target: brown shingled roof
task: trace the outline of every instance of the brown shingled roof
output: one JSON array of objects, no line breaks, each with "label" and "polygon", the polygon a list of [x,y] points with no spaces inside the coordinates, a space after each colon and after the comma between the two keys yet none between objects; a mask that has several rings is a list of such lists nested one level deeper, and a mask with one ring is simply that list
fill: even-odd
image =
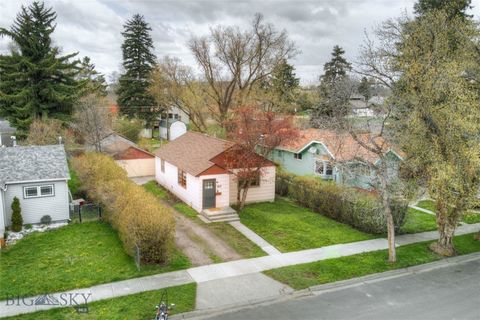
[{"label": "brown shingled roof", "polygon": [[[311,128],[301,131],[297,139],[289,141],[278,147],[291,152],[298,153],[310,145],[313,141],[323,143],[337,161],[350,161],[356,159],[361,159],[367,162],[373,163],[378,160],[378,155],[365,149],[348,133],[339,133],[329,130]],[[394,150],[393,146],[380,137],[376,137],[376,144],[382,145],[382,149],[386,152],[393,150],[398,154],[403,157],[402,153]],[[362,134],[358,137],[367,144],[371,143],[372,138],[370,134]]]},{"label": "brown shingled roof", "polygon": [[189,131],[181,136],[158,149],[155,153],[155,155],[162,159],[195,176],[196,176],[214,165],[210,160],[235,144],[235,143],[224,140],[208,136],[204,134]]}]

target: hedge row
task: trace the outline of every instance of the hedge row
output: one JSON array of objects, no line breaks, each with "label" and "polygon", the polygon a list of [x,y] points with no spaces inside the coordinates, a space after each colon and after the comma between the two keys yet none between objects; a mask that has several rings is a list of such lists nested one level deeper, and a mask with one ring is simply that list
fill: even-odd
[{"label": "hedge row", "polygon": [[166,263],[172,249],[174,230],[175,226],[173,215],[170,209],[160,204],[156,197],[128,179],[125,171],[121,168],[110,158],[104,155],[96,153],[88,153],[73,159],[72,164],[89,198],[102,204],[106,209],[105,217],[118,232],[125,249],[130,255],[134,255],[135,245],[139,246],[142,261],[149,263]]},{"label": "hedge row", "polygon": [[[332,182],[324,181],[318,178],[297,176],[283,172],[277,172],[276,193],[282,196],[288,196],[303,206],[336,220],[350,225],[360,230],[370,233],[386,233],[386,217],[381,203],[379,198],[375,196],[366,194],[354,189],[345,187]],[[409,205],[404,201],[393,201],[392,206],[392,210],[397,232],[402,225]]]}]

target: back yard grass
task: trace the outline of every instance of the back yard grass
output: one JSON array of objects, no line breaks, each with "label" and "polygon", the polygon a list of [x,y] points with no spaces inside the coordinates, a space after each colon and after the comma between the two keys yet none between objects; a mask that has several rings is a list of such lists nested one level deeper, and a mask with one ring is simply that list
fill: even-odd
[{"label": "back yard grass", "polygon": [[263,203],[248,205],[239,213],[242,223],[262,237],[268,242],[283,252],[295,251],[326,246],[336,244],[346,243],[371,239],[378,237],[378,236],[359,231],[345,224],[337,222],[305,208],[299,206],[287,199],[280,198],[271,203]]},{"label": "back yard grass", "polygon": [[[480,223],[480,212],[474,211],[468,211],[467,213],[463,215],[462,220],[462,222],[469,224]],[[436,211],[435,205],[435,201],[431,200],[423,200],[419,202],[418,202],[417,206],[431,211],[434,212]]]},{"label": "back yard grass", "polygon": [[[363,276],[370,274],[388,271],[440,260],[442,257],[432,252],[428,247],[431,241],[397,247],[397,263],[394,264],[388,263],[388,250],[383,250],[365,253],[344,257],[331,259],[310,263],[291,266],[266,271],[265,274],[296,289],[303,289],[312,286]],[[473,234],[468,234],[455,237],[454,242],[456,248],[459,255],[472,253],[480,251],[480,241],[474,240]]]},{"label": "back yard grass", "polygon": [[207,224],[200,220],[196,211],[186,204],[178,199],[161,186],[155,181],[150,181],[144,185],[144,188],[162,200],[168,203],[176,210],[188,218],[191,219],[203,227],[208,229],[224,241],[239,254],[245,258],[252,258],[266,255],[265,252],[230,225],[227,223],[213,223]]},{"label": "back yard grass", "polygon": [[179,251],[175,249],[169,263],[165,265],[145,265],[138,271],[132,257],[126,254],[116,232],[106,222],[96,221],[88,222],[71,224],[65,227],[43,233],[34,233],[21,240],[14,245],[0,252],[0,300],[5,299],[7,295],[14,295],[29,296],[84,287],[147,275],[189,268],[191,262]]},{"label": "back yard grass", "polygon": [[[156,290],[110,299],[94,302],[88,304],[89,312],[86,314],[78,314],[74,308],[65,308],[55,309],[27,314],[7,318],[4,320],[22,320],[65,319],[70,319],[74,320],[79,319],[93,320],[104,319],[118,320],[129,319],[153,319],[155,314],[155,306],[158,304],[164,290]],[[170,314],[177,314],[195,310],[196,284],[190,284],[168,288],[168,295],[169,303],[176,304]]]}]

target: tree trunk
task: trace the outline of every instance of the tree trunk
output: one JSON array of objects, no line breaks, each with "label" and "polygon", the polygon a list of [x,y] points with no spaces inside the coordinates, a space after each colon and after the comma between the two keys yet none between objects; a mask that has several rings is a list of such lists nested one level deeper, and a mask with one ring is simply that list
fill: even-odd
[{"label": "tree trunk", "polygon": [[241,200],[239,204],[239,211],[242,211],[245,205],[246,198],[247,196],[247,191],[248,193],[250,183],[248,183],[243,189]]},{"label": "tree trunk", "polygon": [[455,232],[457,222],[456,219],[450,219],[447,208],[437,208],[437,223],[439,234],[439,238],[437,242],[430,245],[430,249],[436,253],[447,257],[456,255],[456,252],[453,243],[454,232]]},{"label": "tree trunk", "polygon": [[388,180],[388,170],[387,165],[385,159],[382,159],[380,179],[381,179],[381,195],[383,208],[386,216],[387,228],[388,254],[388,262],[393,263],[397,261],[396,255],[395,240],[395,226],[392,212],[390,204],[391,204],[391,200],[389,194],[387,178]]}]

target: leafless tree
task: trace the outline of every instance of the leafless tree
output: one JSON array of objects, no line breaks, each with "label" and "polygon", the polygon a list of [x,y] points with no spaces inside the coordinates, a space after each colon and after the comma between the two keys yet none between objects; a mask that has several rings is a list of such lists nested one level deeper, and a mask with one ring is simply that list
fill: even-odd
[{"label": "leafless tree", "polygon": [[250,30],[244,31],[235,26],[219,26],[212,28],[209,36],[199,37],[193,37],[189,42],[189,46],[201,70],[203,78],[209,89],[204,92],[214,101],[217,108],[217,121],[221,124],[226,120],[229,110],[233,107],[247,104],[250,95],[256,86],[271,73],[276,65],[285,59],[293,58],[297,53],[294,43],[288,40],[286,31],[277,31],[272,24],[265,23],[262,14],[255,14]]},{"label": "leafless tree", "polygon": [[112,129],[112,120],[110,115],[107,101],[103,98],[92,94],[83,98],[76,104],[73,118],[74,120],[72,124],[73,128],[84,138],[86,144],[94,147],[97,152],[101,152],[101,141]]},{"label": "leafless tree", "polygon": [[186,113],[193,124],[199,131],[205,131],[206,127],[207,115],[213,113],[211,107],[213,104],[208,95],[203,94],[208,89],[206,84],[196,79],[191,68],[182,64],[180,60],[176,58],[172,58],[167,56],[158,62],[152,74],[152,83],[149,89],[150,94],[155,98],[157,103],[167,110],[172,107],[176,107]]}]

